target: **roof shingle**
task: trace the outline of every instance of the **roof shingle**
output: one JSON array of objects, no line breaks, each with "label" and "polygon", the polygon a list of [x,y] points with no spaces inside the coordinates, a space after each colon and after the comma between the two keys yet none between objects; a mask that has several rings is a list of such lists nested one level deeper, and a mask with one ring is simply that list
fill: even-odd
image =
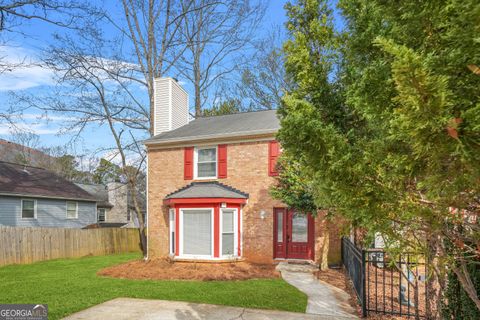
[{"label": "roof shingle", "polygon": [[193,182],[186,186],[174,192],[167,195],[164,199],[198,198],[229,198],[244,199],[248,199],[249,195],[248,194],[229,186],[214,181],[212,182]]},{"label": "roof shingle", "polygon": [[198,118],[179,128],[159,134],[145,141],[145,145],[154,144],[181,142],[227,137],[244,136],[263,134],[275,134],[281,126],[275,110],[248,112],[218,116],[204,117]]},{"label": "roof shingle", "polygon": [[4,162],[0,162],[0,194],[24,196],[41,197],[56,199],[56,198],[78,200],[95,201],[94,197],[73,183],[61,177],[50,171],[41,168],[21,165]]}]

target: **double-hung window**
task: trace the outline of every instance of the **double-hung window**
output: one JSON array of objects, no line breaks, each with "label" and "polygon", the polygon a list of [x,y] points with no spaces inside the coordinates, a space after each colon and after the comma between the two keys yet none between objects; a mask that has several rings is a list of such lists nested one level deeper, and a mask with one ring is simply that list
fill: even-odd
[{"label": "double-hung window", "polygon": [[181,209],[180,226],[181,232],[180,251],[180,255],[186,256],[203,257],[210,258],[213,254],[213,209],[206,208],[208,209]]},{"label": "double-hung window", "polygon": [[237,256],[237,232],[236,234],[237,226],[237,209],[227,209],[225,208],[221,210],[221,256]]},{"label": "double-hung window", "polygon": [[69,219],[74,219],[78,218],[78,203],[74,201],[67,201],[66,204],[66,218]]},{"label": "double-hung window", "polygon": [[97,218],[98,222],[105,222],[106,220],[106,209],[104,208],[98,208],[97,211]]},{"label": "double-hung window", "polygon": [[213,178],[217,178],[217,147],[197,147],[195,154],[195,178],[204,179]]},{"label": "double-hung window", "polygon": [[21,202],[21,209],[22,219],[35,219],[36,217],[36,200],[30,199],[22,199]]}]

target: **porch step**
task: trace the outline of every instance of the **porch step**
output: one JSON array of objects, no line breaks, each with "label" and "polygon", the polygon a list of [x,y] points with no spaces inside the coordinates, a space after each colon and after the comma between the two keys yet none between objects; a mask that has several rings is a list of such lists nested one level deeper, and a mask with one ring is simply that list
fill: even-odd
[{"label": "porch step", "polygon": [[281,272],[285,271],[290,272],[300,272],[311,273],[315,272],[319,270],[317,265],[306,262],[308,263],[291,263],[287,261],[282,261],[276,266],[276,270]]}]

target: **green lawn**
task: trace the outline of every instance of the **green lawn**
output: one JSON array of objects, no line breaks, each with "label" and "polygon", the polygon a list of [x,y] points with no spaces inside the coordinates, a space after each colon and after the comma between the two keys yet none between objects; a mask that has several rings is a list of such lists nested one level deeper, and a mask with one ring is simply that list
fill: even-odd
[{"label": "green lawn", "polygon": [[47,303],[49,308],[49,319],[57,319],[108,300],[118,297],[176,300],[255,308],[275,309],[288,311],[305,312],[307,301],[306,296],[295,288],[280,279],[253,280],[241,281],[212,281],[208,282],[192,281],[158,281],[114,279],[96,276],[97,270],[112,265],[139,258],[138,254],[116,255],[45,261],[28,265],[13,265],[0,268],[0,303]]}]

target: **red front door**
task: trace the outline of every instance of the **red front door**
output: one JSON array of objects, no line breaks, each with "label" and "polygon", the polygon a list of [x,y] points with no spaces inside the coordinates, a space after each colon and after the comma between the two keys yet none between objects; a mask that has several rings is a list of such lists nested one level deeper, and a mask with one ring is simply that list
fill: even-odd
[{"label": "red front door", "polygon": [[274,258],[297,259],[314,259],[314,218],[309,214],[307,215],[299,213],[292,209],[278,208],[274,208]]}]

